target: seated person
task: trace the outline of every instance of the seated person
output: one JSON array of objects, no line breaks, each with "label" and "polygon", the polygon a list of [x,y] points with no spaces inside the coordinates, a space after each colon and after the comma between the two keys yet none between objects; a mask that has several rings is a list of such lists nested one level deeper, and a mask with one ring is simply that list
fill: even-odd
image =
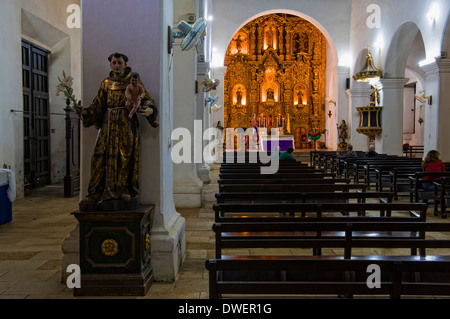
[{"label": "seated person", "polygon": [[[349,158],[357,157],[357,153],[354,151],[353,150],[353,146],[349,144],[347,147],[347,152],[342,155],[338,155],[338,159],[342,159]],[[339,161],[339,175],[343,175],[342,174],[344,167],[345,166],[343,161]]]},{"label": "seated person", "polygon": [[347,152],[341,156],[339,157],[342,158],[357,157],[357,153],[354,151],[353,150],[353,146],[349,144],[347,147]]},{"label": "seated person", "polygon": [[294,150],[291,146],[289,149],[288,147],[288,150],[280,154],[279,158],[280,160],[284,160],[288,159],[291,160],[295,160],[295,159],[292,155],[292,154]]},{"label": "seated person", "polygon": [[[422,163],[422,168],[424,173],[433,172],[446,172],[445,165],[441,160],[439,151],[434,150],[430,150]],[[438,176],[424,176],[422,184],[423,189],[427,191],[433,191],[434,187],[433,182],[441,178]]]},{"label": "seated person", "polygon": [[375,150],[375,146],[373,145],[369,145],[369,149],[368,153],[365,154],[367,158],[368,157],[374,157],[378,155],[378,154]]}]

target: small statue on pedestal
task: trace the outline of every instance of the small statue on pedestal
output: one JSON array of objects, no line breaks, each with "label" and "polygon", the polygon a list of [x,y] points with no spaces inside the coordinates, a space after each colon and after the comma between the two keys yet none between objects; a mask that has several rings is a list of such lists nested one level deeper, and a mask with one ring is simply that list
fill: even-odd
[{"label": "small statue on pedestal", "polygon": [[347,146],[348,132],[348,127],[344,119],[342,121],[341,125],[337,127],[338,129],[338,134],[340,141],[340,142],[338,145],[340,150],[346,150]]}]

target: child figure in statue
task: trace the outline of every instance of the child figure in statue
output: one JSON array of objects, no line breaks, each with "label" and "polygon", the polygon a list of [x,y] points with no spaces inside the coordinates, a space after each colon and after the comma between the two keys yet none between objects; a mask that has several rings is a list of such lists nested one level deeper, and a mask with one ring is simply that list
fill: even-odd
[{"label": "child figure in statue", "polygon": [[127,116],[131,119],[134,114],[138,109],[140,107],[141,101],[145,94],[145,91],[143,87],[138,82],[139,78],[139,74],[137,73],[133,73],[131,77],[130,83],[126,88],[125,95],[127,100],[125,105],[128,110],[129,110],[129,115]]}]

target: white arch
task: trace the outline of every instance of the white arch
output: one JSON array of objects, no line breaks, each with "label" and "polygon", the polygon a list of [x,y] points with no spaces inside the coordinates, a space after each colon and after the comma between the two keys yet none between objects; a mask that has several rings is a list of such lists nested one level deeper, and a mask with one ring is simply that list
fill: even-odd
[{"label": "white arch", "polygon": [[[273,14],[278,14],[280,13],[293,15],[297,16],[306,20],[315,26],[325,37],[328,43],[331,50],[330,54],[338,58],[337,50],[333,40],[331,36],[328,32],[318,21],[311,17],[301,12],[287,9],[276,9],[272,10],[269,10],[261,12],[249,18],[240,25],[229,37],[227,44],[228,44],[232,41],[234,35],[242,28],[247,24],[252,21],[262,16]],[[229,45],[227,45],[224,49],[222,62],[225,57],[225,52]]]},{"label": "white arch", "polygon": [[446,52],[447,54],[447,56],[450,52],[450,12],[447,17],[446,23],[444,29],[444,31],[442,37],[441,52]]},{"label": "white arch", "polygon": [[[314,25],[324,36],[327,42],[327,59],[326,72],[327,78],[325,91],[326,97],[326,103],[338,100],[338,94],[337,67],[339,63],[339,58],[336,46],[330,34],[322,24],[310,16],[298,11],[286,9],[274,9],[260,12],[243,21],[233,32],[227,35],[227,43],[221,42],[220,52],[217,47],[216,50],[213,54],[219,54],[219,58],[214,58],[217,62],[212,64],[213,69],[218,63],[221,70],[225,59],[226,50],[232,41],[237,32],[250,22],[260,17],[272,14],[288,14],[300,17]],[[327,132],[335,132],[331,129],[335,126],[337,119],[337,114],[332,118],[325,117]],[[335,137],[333,133],[327,134],[327,145],[333,144]],[[221,119],[224,119],[224,108],[220,112]],[[327,105],[325,109],[329,109]],[[347,107],[344,105],[340,107]]]},{"label": "white arch", "polygon": [[422,34],[418,26],[413,22],[409,21],[402,24],[397,30],[394,34],[391,40],[384,64],[383,70],[384,72],[384,77],[391,78],[400,78],[404,77],[407,60],[413,43],[418,33]]}]

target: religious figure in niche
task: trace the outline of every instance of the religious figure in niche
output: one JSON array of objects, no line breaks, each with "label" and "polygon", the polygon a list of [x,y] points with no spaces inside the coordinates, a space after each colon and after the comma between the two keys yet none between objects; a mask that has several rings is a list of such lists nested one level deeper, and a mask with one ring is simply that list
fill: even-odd
[{"label": "religious figure in niche", "polygon": [[303,94],[302,90],[298,90],[297,95],[298,103],[298,107],[304,106],[303,105]]},{"label": "religious figure in niche", "polygon": [[238,35],[238,36],[235,41],[236,47],[238,53],[241,53],[242,48],[242,44],[241,35]]},{"label": "religious figure in niche", "polygon": [[267,32],[266,33],[267,45],[269,48],[273,48],[273,37],[274,33],[273,32],[272,27],[269,27]]},{"label": "religious figure in niche", "polygon": [[[79,106],[74,106],[75,111],[80,117],[85,127],[95,126],[99,131],[91,163],[91,175],[88,188],[87,198],[80,203],[80,211],[84,207],[97,208],[107,202],[116,200],[137,203],[136,197],[139,193],[139,147],[140,141],[139,122],[137,116],[128,119],[129,112],[126,107],[126,89],[130,82],[132,71],[127,65],[128,57],[120,53],[113,53],[108,58],[112,70],[109,75],[100,85],[98,92],[91,105],[87,107]],[[154,128],[159,125],[157,118],[157,110],[153,97],[144,89],[145,93],[139,106],[137,113],[145,117]],[[142,82],[138,79],[138,84],[143,86]]]},{"label": "religious figure in niche", "polygon": [[242,92],[240,87],[237,89],[236,96],[237,105],[242,105]]},{"label": "religious figure in niche", "polygon": [[295,49],[296,53],[308,53],[309,49],[309,42],[307,34],[304,33],[300,35],[298,34],[296,34],[294,39],[295,43]]},{"label": "religious figure in niche", "polygon": [[273,88],[269,87],[267,90],[267,100],[274,100],[274,92]]},{"label": "religious figure in niche", "polygon": [[371,103],[369,104],[374,105],[379,105],[380,103],[380,98],[379,89],[375,86],[372,87],[373,91],[370,98]]}]

